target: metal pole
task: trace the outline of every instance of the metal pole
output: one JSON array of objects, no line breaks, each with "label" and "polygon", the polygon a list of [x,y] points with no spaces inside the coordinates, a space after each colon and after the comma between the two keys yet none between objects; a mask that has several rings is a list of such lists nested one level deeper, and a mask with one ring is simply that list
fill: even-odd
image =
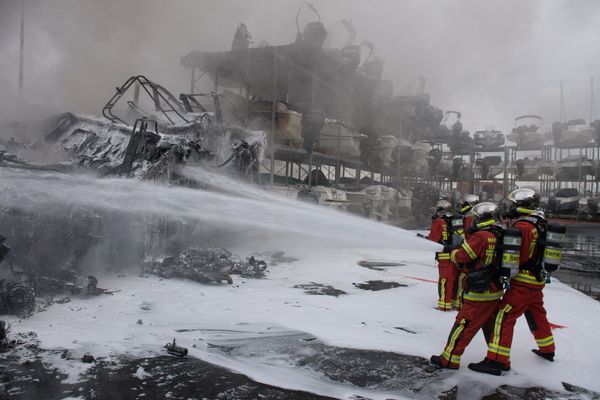
[{"label": "metal pole", "polygon": [[503,182],[503,197],[506,197],[508,193],[508,160],[509,152],[508,147],[505,148],[504,157],[504,161]]},{"label": "metal pole", "polygon": [[277,105],[278,83],[278,66],[277,57],[276,46],[273,46],[273,65],[274,69],[273,74],[273,91],[274,89],[272,105],[271,128],[271,138],[270,155],[271,159],[270,176],[270,186],[273,187],[274,183],[275,154],[275,137],[276,121]]},{"label": "metal pole", "polygon": [[24,69],[24,49],[25,27],[25,0],[21,0],[21,13],[20,36],[20,53],[19,74],[19,78],[18,87],[20,96],[24,95],[23,94]]},{"label": "metal pole", "polygon": [[312,185],[312,177],[313,159],[313,151],[314,150],[310,149],[309,163],[308,176],[308,186],[311,187]]},{"label": "metal pole", "polygon": [[337,144],[337,148],[335,172],[335,181],[336,185],[340,185],[340,168],[341,162],[340,164],[341,150],[340,148],[341,144],[341,121],[339,117],[341,113],[340,111],[338,114],[338,129]]},{"label": "metal pole", "polygon": [[193,94],[195,93],[195,77],[196,67],[194,66],[192,66],[191,71],[191,78],[190,89],[190,93]]},{"label": "metal pole", "polygon": [[590,96],[590,116],[589,123],[590,123],[594,120],[595,116],[595,108],[594,89],[594,78],[593,75],[590,79],[590,91],[591,89]]},{"label": "metal pole", "polygon": [[[580,146],[579,153],[579,161],[578,180],[579,178],[578,187],[579,191],[581,191],[582,170],[582,149]],[[584,192],[586,187],[584,181]]]},{"label": "metal pole", "polygon": [[560,112],[560,118],[562,123],[565,123],[566,121],[566,109],[564,100],[563,83],[561,80],[560,85],[560,93],[561,97]]},{"label": "metal pole", "polygon": [[[248,47],[245,50],[245,70],[244,77],[246,84],[246,98],[244,104],[244,117],[245,119],[244,124],[247,125],[249,120],[249,114],[250,92],[249,66]],[[276,79],[277,71],[274,71],[274,79]],[[274,53],[275,55],[275,46],[274,48]],[[240,90],[241,92],[241,87]]]}]

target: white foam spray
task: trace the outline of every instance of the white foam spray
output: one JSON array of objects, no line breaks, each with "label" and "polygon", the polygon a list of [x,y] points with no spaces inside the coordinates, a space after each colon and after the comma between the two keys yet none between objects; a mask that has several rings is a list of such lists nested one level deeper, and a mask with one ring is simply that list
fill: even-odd
[{"label": "white foam spray", "polygon": [[294,247],[306,245],[312,248],[316,245],[322,248],[333,247],[341,248],[350,246],[423,250],[434,251],[438,245],[416,237],[413,233],[387,225],[316,205],[292,200],[258,187],[249,185],[199,168],[189,168],[184,171],[187,175],[210,186],[210,190],[205,190],[163,185],[145,181],[116,178],[99,178],[82,175],[68,175],[50,172],[27,171],[2,168],[0,172],[0,191],[11,190],[19,195],[13,201],[11,196],[5,196],[5,202],[15,202],[3,205],[17,208],[42,209],[47,205],[64,203],[123,213],[127,215],[150,215],[167,216],[208,223],[233,233],[245,230],[257,237],[257,246],[266,241],[287,242],[294,243]]}]

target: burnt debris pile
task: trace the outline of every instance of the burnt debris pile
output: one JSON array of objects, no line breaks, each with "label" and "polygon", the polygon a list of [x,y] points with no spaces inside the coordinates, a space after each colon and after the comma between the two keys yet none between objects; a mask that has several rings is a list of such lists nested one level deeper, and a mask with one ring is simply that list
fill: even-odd
[{"label": "burnt debris pile", "polygon": [[186,279],[205,284],[233,283],[232,275],[238,275],[245,278],[261,278],[265,276],[267,266],[266,262],[252,257],[245,259],[236,256],[224,249],[219,248],[207,249],[201,249],[189,248],[176,257],[167,257],[161,260],[149,260],[144,265],[144,271],[167,279],[174,278]]},{"label": "burnt debris pile", "polygon": [[[60,114],[41,121],[20,122],[0,127],[3,137],[14,136],[8,141],[0,141],[0,168],[10,174],[38,174],[36,179],[70,179],[67,174],[85,173],[100,178],[117,177],[151,181],[157,184],[177,185],[206,190],[205,185],[185,175],[181,169],[188,166],[199,166],[220,169],[245,181],[259,182],[258,170],[264,151],[266,133],[223,121],[219,96],[184,94],[176,97],[164,87],[142,76],[133,76],[120,86],[102,109],[103,117],[70,113]],[[118,271],[143,263],[148,258],[182,253],[179,257],[165,259],[154,267],[155,273],[165,277],[176,276],[202,282],[231,281],[231,274],[253,277],[261,276],[267,265],[262,261],[234,259],[228,252],[202,251],[191,249],[181,253],[189,244],[189,236],[197,224],[178,221],[164,215],[144,215],[111,211],[73,201],[54,201],[44,191],[43,184],[26,188],[8,184],[0,186],[0,226],[11,250],[0,271],[0,278],[8,277],[15,285],[2,287],[11,299],[22,299],[10,307],[29,312],[33,309],[34,295],[52,295],[62,293],[87,296],[104,293],[88,275],[96,269]]]}]

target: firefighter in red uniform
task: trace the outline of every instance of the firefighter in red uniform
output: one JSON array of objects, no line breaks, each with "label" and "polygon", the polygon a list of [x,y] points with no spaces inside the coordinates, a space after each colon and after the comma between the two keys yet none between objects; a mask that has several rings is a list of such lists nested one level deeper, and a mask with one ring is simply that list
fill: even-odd
[{"label": "firefighter in red uniform", "polygon": [[530,330],[535,338],[538,348],[531,351],[549,361],[553,361],[555,348],[553,336],[551,332],[543,302],[543,289],[545,285],[545,271],[541,262],[542,252],[540,241],[545,235],[544,231],[546,224],[542,213],[538,210],[540,199],[538,194],[530,189],[518,189],[509,194],[508,199],[512,205],[509,209],[508,218],[512,219],[516,217],[515,227],[520,230],[522,238],[518,273],[513,277],[500,305],[494,320],[493,330],[488,345],[487,357],[482,362],[469,364],[469,368],[475,371],[497,375],[501,375],[501,371],[510,369],[510,352],[515,324],[517,319],[524,314]]},{"label": "firefighter in red uniform", "polygon": [[441,252],[436,253],[436,259],[438,263],[439,278],[438,281],[438,303],[437,308],[443,311],[451,311],[452,307],[452,301],[455,295],[454,291],[457,277],[457,269],[450,260],[450,255],[449,250],[452,243],[451,220],[453,215],[451,211],[452,207],[450,203],[446,200],[439,200],[435,205],[436,212],[432,217],[432,224],[427,239],[443,245],[445,249]]},{"label": "firefighter in red uniform", "polygon": [[[459,211],[463,218],[463,226],[464,238],[467,240],[470,234],[470,229],[473,224],[474,215],[471,211],[474,206],[480,202],[479,196],[471,194],[467,194],[459,204]],[[457,285],[454,298],[452,304],[455,309],[459,309],[462,305],[462,297],[466,281],[466,274],[462,271],[460,271],[457,278]]]},{"label": "firefighter in red uniform", "polygon": [[460,248],[452,251],[451,260],[460,265],[467,274],[467,283],[463,297],[463,305],[456,317],[455,322],[450,332],[447,343],[441,355],[434,355],[430,358],[431,363],[445,368],[458,369],[461,356],[469,343],[480,329],[484,328],[484,335],[487,331],[485,327],[496,311],[502,295],[501,285],[496,284],[493,267],[496,261],[496,245],[499,227],[495,224],[499,221],[499,209],[494,203],[484,202],[473,207],[473,212],[475,216],[473,232],[469,239],[462,244]]}]

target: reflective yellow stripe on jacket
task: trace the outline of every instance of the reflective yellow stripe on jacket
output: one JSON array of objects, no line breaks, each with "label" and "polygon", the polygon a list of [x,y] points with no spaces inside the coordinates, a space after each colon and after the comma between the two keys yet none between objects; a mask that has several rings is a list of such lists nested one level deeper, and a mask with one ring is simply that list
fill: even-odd
[{"label": "reflective yellow stripe on jacket", "polygon": [[486,255],[485,261],[485,265],[490,265],[492,264],[495,253],[495,246],[490,249],[487,249],[485,252],[485,257]]},{"label": "reflective yellow stripe on jacket", "polygon": [[477,257],[476,253],[474,252],[467,242],[463,242],[461,246],[472,260],[475,260]]},{"label": "reflective yellow stripe on jacket", "polygon": [[545,281],[544,280],[540,282],[538,281],[536,277],[532,275],[530,271],[523,270],[519,270],[519,271],[512,279],[512,280],[528,284],[541,286],[545,285]]},{"label": "reflective yellow stripe on jacket", "polygon": [[493,292],[489,291],[480,292],[466,291],[463,295],[463,300],[476,301],[490,301],[499,300],[502,296],[502,291]]}]

